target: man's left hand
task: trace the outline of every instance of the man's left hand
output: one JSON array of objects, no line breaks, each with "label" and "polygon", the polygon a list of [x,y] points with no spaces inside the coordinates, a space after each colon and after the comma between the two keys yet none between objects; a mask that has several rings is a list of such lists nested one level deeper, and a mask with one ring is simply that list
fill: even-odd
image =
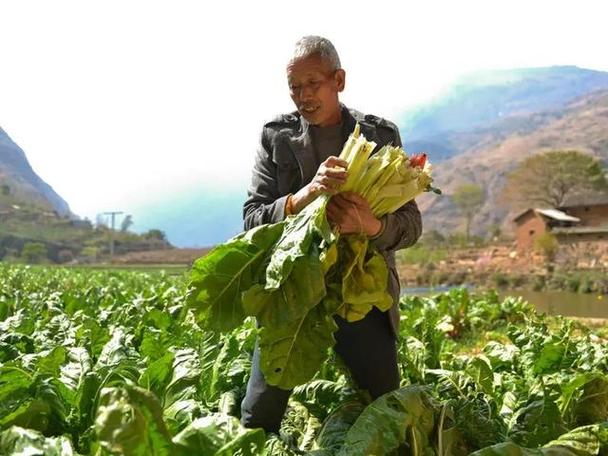
[{"label": "man's left hand", "polygon": [[333,196],[327,205],[326,214],[331,225],[338,227],[341,234],[364,234],[370,237],[375,236],[380,230],[382,226],[380,220],[375,217],[367,200],[358,194],[350,192],[345,192]]}]

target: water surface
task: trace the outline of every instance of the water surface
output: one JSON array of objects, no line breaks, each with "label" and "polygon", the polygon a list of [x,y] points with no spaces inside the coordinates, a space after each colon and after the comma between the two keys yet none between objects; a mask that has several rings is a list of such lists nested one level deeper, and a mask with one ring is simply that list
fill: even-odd
[{"label": "water surface", "polygon": [[[535,305],[536,309],[540,312],[552,315],[558,315],[587,318],[608,318],[608,295],[587,294],[562,291],[538,291],[516,290],[500,290],[498,294],[502,297],[511,296],[520,296],[529,302]],[[420,295],[425,296],[448,291],[453,287],[439,287],[429,288],[422,287],[418,288],[404,288],[401,295]],[[468,287],[471,292],[475,291],[473,287]]]}]

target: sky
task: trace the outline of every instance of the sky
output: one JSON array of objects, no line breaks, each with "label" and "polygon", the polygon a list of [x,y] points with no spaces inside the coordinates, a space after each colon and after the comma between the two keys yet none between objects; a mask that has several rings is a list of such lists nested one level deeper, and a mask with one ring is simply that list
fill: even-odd
[{"label": "sky", "polygon": [[285,79],[285,66],[295,41],[303,35],[316,34],[328,37],[336,46],[348,79],[342,102],[363,111],[391,119],[408,108],[434,97],[459,75],[478,70],[567,64],[608,71],[608,30],[605,25],[608,9],[602,1],[397,1],[226,1],[222,2],[130,0],[70,1],[1,0],[0,4],[0,125],[25,152],[35,171],[67,201],[74,213],[94,219],[97,213],[114,210],[132,213],[137,227],[137,211],[161,201],[170,204],[172,196],[196,191],[223,192],[247,187],[261,125],[276,114],[293,110]]}]

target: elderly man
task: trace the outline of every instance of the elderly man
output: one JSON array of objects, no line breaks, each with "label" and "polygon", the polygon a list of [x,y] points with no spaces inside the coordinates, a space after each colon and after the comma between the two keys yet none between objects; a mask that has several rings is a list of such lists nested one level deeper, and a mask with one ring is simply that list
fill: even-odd
[{"label": "elderly man", "polygon": [[[399,317],[398,310],[399,282],[395,266],[394,251],[414,244],[421,233],[421,217],[415,202],[407,203],[396,212],[379,219],[374,216],[366,200],[358,195],[339,193],[340,184],[344,182],[348,172],[347,163],[338,158],[344,143],[358,121],[362,132],[368,140],[376,142],[379,148],[386,144],[401,145],[398,129],[393,123],[375,116],[362,114],[341,105],[338,94],[345,89],[345,74],[334,46],[329,40],[316,36],[306,36],[297,42],[293,56],[287,66],[287,78],[291,97],[296,107],[296,112],[280,116],[264,125],[254,167],[248,198],[244,206],[245,230],[261,224],[279,222],[289,215],[298,213],[323,192],[333,195],[327,207],[327,220],[343,234],[364,233],[369,237],[373,246],[385,257],[390,271],[387,285],[395,303],[388,313],[384,313],[375,308],[361,321],[350,323],[339,317],[335,317],[339,329],[335,334],[336,344],[334,348],[349,369],[358,386],[369,391],[374,398],[399,387],[396,345]],[[247,427],[261,427],[270,432],[278,432],[290,392],[267,384],[259,367],[259,349],[255,348],[252,371],[242,405],[242,424]]]}]

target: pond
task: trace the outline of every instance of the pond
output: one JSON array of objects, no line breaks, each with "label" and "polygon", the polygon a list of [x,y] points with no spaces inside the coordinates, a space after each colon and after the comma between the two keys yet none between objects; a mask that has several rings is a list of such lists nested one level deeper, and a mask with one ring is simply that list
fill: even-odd
[{"label": "pond", "polygon": [[[562,291],[539,291],[517,290],[499,290],[499,295],[503,297],[510,296],[520,296],[534,305],[538,311],[552,315],[560,315],[585,318],[608,318],[608,295],[586,294]],[[427,295],[449,291],[450,287],[436,287],[434,288],[405,288],[401,291],[403,295]],[[472,292],[474,288],[469,287]]]}]

